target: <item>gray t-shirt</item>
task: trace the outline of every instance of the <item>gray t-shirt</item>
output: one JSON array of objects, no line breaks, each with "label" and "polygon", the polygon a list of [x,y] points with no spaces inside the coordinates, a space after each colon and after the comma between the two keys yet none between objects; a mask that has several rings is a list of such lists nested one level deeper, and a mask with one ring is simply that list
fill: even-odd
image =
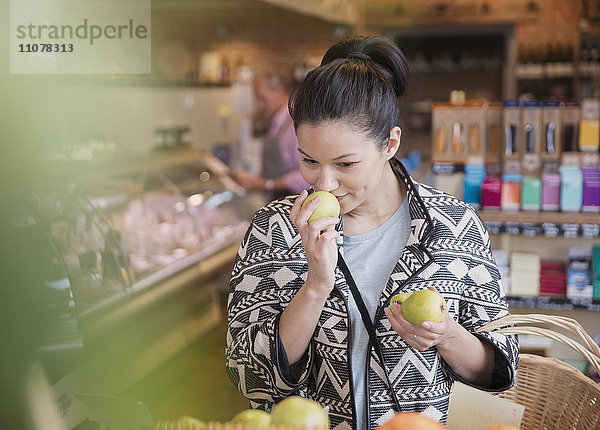
[{"label": "gray t-shirt", "polygon": [[[363,234],[353,236],[343,235],[344,258],[356,283],[372,321],[375,316],[381,294],[389,278],[407,243],[410,231],[410,216],[408,203],[406,198],[400,208],[385,222],[373,230]],[[366,381],[366,373],[367,348],[369,341],[369,337],[358,308],[351,293],[349,299],[349,310],[351,337],[351,358],[353,385],[357,415],[357,430],[368,428],[365,396],[367,392]]]}]

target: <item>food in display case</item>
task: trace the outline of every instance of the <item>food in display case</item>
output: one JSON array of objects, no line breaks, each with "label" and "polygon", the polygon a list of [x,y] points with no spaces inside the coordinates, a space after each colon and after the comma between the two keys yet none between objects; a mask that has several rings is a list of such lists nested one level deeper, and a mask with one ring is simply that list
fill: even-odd
[{"label": "food in display case", "polygon": [[226,246],[240,240],[247,226],[254,207],[248,203],[248,199],[226,181],[224,186],[221,180],[222,174],[216,174],[203,163],[203,155],[197,153],[192,157],[157,168],[151,167],[131,168],[102,181],[84,180],[31,196],[32,207],[41,224],[45,226],[64,262],[72,285],[78,312],[94,311],[105,302],[112,302],[154,284],[169,275],[190,266]]},{"label": "food in display case", "polygon": [[28,197],[33,216],[48,232],[51,240],[62,260],[73,291],[78,313],[122,290],[131,284],[131,276],[127,256],[122,250],[119,233],[112,228],[108,221],[74,186],[66,189],[35,193]]}]

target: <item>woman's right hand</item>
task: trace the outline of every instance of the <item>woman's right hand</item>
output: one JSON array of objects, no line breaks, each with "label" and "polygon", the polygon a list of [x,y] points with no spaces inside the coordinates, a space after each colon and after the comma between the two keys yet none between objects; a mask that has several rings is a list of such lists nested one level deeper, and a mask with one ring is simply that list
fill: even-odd
[{"label": "woman's right hand", "polygon": [[335,277],[334,273],[338,255],[336,242],[340,233],[334,229],[339,220],[335,217],[325,217],[317,219],[309,224],[308,220],[312,213],[318,206],[321,200],[320,196],[315,197],[302,208],[302,204],[308,196],[308,192],[304,189],[296,200],[291,210],[290,215],[291,220],[299,231],[306,254],[308,263],[308,275],[305,285],[314,288],[323,293],[329,294],[334,285]]}]

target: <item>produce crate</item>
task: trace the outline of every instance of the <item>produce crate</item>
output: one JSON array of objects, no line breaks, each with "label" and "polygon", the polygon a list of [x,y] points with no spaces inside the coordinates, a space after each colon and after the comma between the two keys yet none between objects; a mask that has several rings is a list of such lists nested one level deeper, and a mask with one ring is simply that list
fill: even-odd
[{"label": "produce crate", "polygon": [[[520,354],[514,387],[501,393],[499,397],[505,398],[526,407],[521,425],[522,429],[573,430],[600,430],[600,386],[573,366],[557,359],[526,354]],[[598,373],[600,373],[600,348],[577,321],[564,317],[551,315],[535,314],[522,315],[514,314],[490,322],[481,327],[477,331],[492,331],[505,334],[530,334],[546,337],[560,342],[575,350],[585,358]],[[578,339],[577,341],[559,332],[542,326],[551,326],[568,332]]]}]

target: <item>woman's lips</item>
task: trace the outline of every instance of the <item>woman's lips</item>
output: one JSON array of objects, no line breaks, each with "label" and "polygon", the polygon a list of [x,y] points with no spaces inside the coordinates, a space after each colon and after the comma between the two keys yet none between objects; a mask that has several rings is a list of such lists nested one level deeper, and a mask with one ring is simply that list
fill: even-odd
[{"label": "woman's lips", "polygon": [[347,194],[346,194],[340,196],[336,195],[334,195],[337,199],[339,203],[346,195],[347,197]]}]

